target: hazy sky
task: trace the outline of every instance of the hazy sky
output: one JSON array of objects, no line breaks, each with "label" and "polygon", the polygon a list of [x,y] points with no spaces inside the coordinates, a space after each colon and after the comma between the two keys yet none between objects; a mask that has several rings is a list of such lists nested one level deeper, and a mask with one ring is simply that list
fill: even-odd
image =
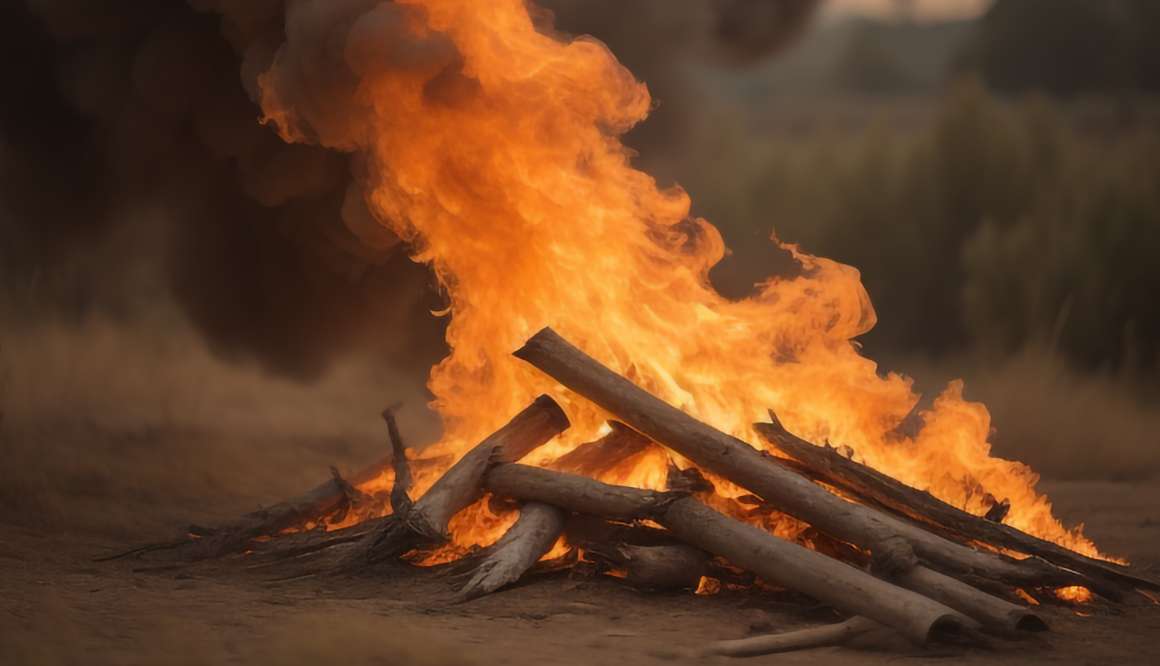
[{"label": "hazy sky", "polygon": [[[990,4],[990,0],[909,0],[909,4],[913,6],[916,17],[928,19],[947,19],[972,17],[978,15]],[[862,13],[889,14],[898,11],[899,6],[907,3],[896,0],[827,0],[827,11],[831,13]]]}]

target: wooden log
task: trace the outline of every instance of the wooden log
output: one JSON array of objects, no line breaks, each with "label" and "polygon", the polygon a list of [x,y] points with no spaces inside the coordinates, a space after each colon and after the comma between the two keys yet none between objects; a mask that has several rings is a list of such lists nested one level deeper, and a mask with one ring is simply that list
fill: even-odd
[{"label": "wooden log", "polygon": [[781,465],[775,459],[736,438],[703,423],[654,396],[599,363],[547,327],[531,338],[515,355],[528,362],[659,443],[692,460],[696,464],[750,490],[785,513],[809,523],[833,537],[873,551],[876,545],[898,535],[906,539],[922,559],[952,572],[978,573],[1016,585],[1084,585],[1084,578],[1039,560],[1016,560],[976,550],[938,536],[898,518],[840,498]]},{"label": "wooden log", "polygon": [[610,421],[609,425],[611,429],[609,433],[600,439],[583,444],[548,464],[548,468],[589,476],[596,476],[626,460],[632,456],[645,451],[655,444],[650,440],[624,424],[617,421]]},{"label": "wooden log", "polygon": [[519,519],[490,550],[460,593],[461,600],[473,599],[493,592],[516,581],[549,551],[562,534],[565,523],[565,513],[552,505],[529,501],[521,506]]},{"label": "wooden log", "polygon": [[1055,544],[1025,533],[1013,527],[970,514],[939,499],[927,492],[910,487],[874,469],[843,456],[836,450],[827,446],[817,446],[790,433],[771,411],[771,423],[759,423],[754,426],[761,436],[803,466],[812,476],[861,498],[878,504],[909,519],[932,523],[964,538],[1042,558],[1055,564],[1086,575],[1097,584],[1092,587],[1105,596],[1116,596],[1119,590],[1126,587],[1160,590],[1160,582],[1149,579],[1127,567],[1088,557]]},{"label": "wooden log", "polygon": [[927,568],[916,566],[896,575],[892,580],[902,586],[949,606],[978,621],[986,630],[1003,635],[1013,636],[1028,632],[1039,632],[1048,630],[1048,626],[1039,614],[1026,607],[1020,606],[986,593],[958,580]]},{"label": "wooden log", "polygon": [[831,646],[842,645],[855,638],[882,628],[878,623],[863,617],[856,616],[841,623],[776,634],[765,635],[733,640],[719,641],[707,646],[702,653],[705,656],[749,657]]},{"label": "wooden log", "polygon": [[421,545],[433,545],[447,541],[447,527],[452,516],[481,498],[483,492],[482,481],[485,472],[495,462],[515,462],[569,427],[568,419],[557,403],[548,396],[542,395],[505,425],[477,445],[452,466],[412,507],[408,514],[388,522],[365,539],[364,548],[365,559],[373,561],[395,558]]},{"label": "wooden log", "polygon": [[877,578],[865,572],[716,512],[692,497],[604,484],[585,477],[508,463],[494,468],[486,474],[485,485],[495,493],[523,500],[549,503],[570,511],[623,518],[652,518],[666,527],[685,542],[719,556],[774,583],[807,594],[838,609],[853,614],[864,615],[894,629],[917,644],[972,630],[976,623],[947,606]]},{"label": "wooden log", "polygon": [[585,550],[586,557],[593,558],[611,568],[622,572],[627,582],[636,587],[654,590],[696,589],[702,577],[709,573],[709,555],[700,549],[681,543],[663,545],[643,546],[613,542],[609,543],[590,544]]}]

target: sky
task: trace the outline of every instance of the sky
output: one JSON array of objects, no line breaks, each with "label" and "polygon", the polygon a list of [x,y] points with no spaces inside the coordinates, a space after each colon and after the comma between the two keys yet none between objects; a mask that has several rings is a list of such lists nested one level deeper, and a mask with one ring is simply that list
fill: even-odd
[{"label": "sky", "polygon": [[917,18],[928,20],[939,20],[969,18],[979,15],[990,4],[990,0],[910,0],[903,2],[896,0],[828,0],[826,11],[832,15],[852,13],[875,14],[892,14],[897,12],[900,5],[911,4]]}]

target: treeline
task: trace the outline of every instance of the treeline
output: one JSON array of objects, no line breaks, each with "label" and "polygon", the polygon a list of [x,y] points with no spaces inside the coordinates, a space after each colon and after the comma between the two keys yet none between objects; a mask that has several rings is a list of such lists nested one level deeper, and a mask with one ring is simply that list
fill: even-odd
[{"label": "treeline", "polygon": [[[816,131],[808,137],[779,134],[762,142],[739,136],[751,161],[738,182],[705,186],[704,210],[734,238],[743,238],[747,230],[774,227],[782,238],[800,242],[809,250],[858,267],[879,313],[879,325],[865,340],[873,350],[938,354],[979,347],[1009,352],[1027,345],[1046,345],[1083,367],[1156,377],[1160,368],[1160,137],[1154,107],[1128,112],[1116,104],[1092,103],[1095,112],[1085,114],[1045,97],[1002,99],[971,80],[951,90],[917,127],[890,121],[888,110],[868,131]],[[762,259],[741,248],[735,256],[755,263]]]},{"label": "treeline", "polygon": [[991,88],[1004,92],[1040,91],[1058,95],[1113,93],[1134,90],[1160,92],[1160,3],[1155,0],[998,0],[980,21],[976,38],[962,59],[963,68],[978,70]]}]

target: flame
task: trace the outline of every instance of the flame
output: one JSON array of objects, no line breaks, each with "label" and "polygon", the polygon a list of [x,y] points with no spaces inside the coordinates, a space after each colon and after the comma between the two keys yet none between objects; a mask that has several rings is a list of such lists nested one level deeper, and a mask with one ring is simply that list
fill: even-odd
[{"label": "flame", "polygon": [[[562,37],[532,19],[526,0],[397,0],[405,28],[382,38],[453,46],[453,58],[417,55],[400,65],[350,68],[358,80],[357,104],[325,115],[300,103],[281,74],[282,57],[260,78],[264,115],[288,141],[307,141],[358,154],[365,165],[366,201],[379,219],[413,248],[413,258],[432,266],[449,301],[448,356],[432,370],[428,384],[447,431],[432,453],[459,456],[542,392],[557,396],[574,424],[570,432],[535,453],[532,462],[547,461],[596,436],[609,416],[510,355],[533,333],[548,324],[589,353],[646,389],[696,417],[754,444],[760,442],[751,426],[773,408],[787,427],[807,440],[848,444],[865,463],[970,512],[986,512],[985,494],[1011,500],[1008,524],[1089,555],[1100,555],[1079,529],[1067,530],[1052,514],[1051,503],[1036,490],[1037,475],[1025,465],[991,456],[989,413],[983,405],[964,400],[962,383],[954,381],[922,415],[923,426],[913,437],[897,429],[918,401],[909,378],[880,370],[851,340],[871,329],[877,318],[856,269],[781,243],[800,265],[798,275],[768,279],[747,298],[731,301],[713,290],[707,273],[727,252],[717,228],[690,214],[690,198],[680,187],[664,188],[631,164],[632,154],[619,137],[646,117],[652,103],[648,90],[597,39]],[[457,549],[488,542],[509,522],[478,507],[451,525]],[[667,456],[648,455],[609,473],[607,480],[653,488],[663,485]],[[720,494],[737,497],[743,490],[714,478]],[[435,470],[416,480],[420,494],[439,474]]]},{"label": "flame", "polygon": [[1093,594],[1088,588],[1081,586],[1068,586],[1055,589],[1055,594],[1059,599],[1073,603],[1080,604],[1089,602],[1093,599]]}]

